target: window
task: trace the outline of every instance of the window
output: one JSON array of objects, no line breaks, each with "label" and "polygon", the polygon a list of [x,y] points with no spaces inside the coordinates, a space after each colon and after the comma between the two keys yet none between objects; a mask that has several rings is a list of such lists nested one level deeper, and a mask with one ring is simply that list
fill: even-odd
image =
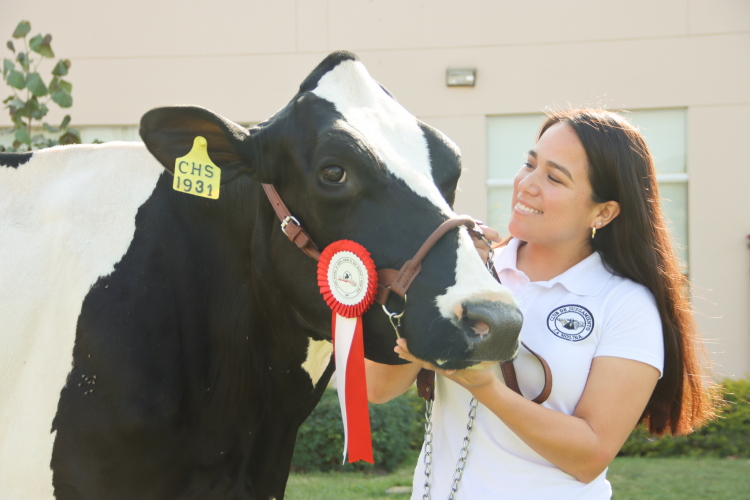
[{"label": "window", "polygon": [[[688,254],[687,213],[687,189],[688,175],[686,165],[686,109],[655,109],[628,112],[626,116],[641,130],[654,156],[663,210],[668,222],[670,231],[683,272],[687,273]],[[523,163],[526,153],[532,146],[545,115],[541,114],[493,116],[487,118],[487,178],[488,224],[499,229],[501,234],[507,234],[507,226],[511,209],[512,186],[514,176]]]}]

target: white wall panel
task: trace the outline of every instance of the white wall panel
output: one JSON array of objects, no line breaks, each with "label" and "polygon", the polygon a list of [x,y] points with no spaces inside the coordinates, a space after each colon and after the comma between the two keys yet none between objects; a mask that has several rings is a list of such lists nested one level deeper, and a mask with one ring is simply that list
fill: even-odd
[{"label": "white wall panel", "polygon": [[719,373],[728,376],[739,377],[750,374],[750,252],[747,237],[750,233],[750,197],[747,190],[750,185],[750,159],[742,152],[747,143],[747,125],[750,114],[750,103],[742,106],[715,106],[690,108],[689,113],[688,141],[690,180],[689,184],[690,214],[689,222],[691,278],[695,287],[694,305],[698,311],[697,319],[705,338],[710,340],[708,349]]}]

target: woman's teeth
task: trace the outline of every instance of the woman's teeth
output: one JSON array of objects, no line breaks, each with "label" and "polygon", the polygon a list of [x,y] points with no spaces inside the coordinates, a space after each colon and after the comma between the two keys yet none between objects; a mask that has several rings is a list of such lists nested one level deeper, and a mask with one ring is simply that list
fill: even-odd
[{"label": "woman's teeth", "polygon": [[518,209],[525,212],[531,213],[542,214],[543,212],[524,205],[522,203],[518,202],[517,201],[516,208]]}]

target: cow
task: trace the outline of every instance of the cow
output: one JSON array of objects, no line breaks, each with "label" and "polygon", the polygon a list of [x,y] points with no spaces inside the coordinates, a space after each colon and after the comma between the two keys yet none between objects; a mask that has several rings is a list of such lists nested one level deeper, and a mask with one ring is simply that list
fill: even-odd
[{"label": "cow", "polygon": [[[283,499],[297,430],[319,400],[334,370],[331,354],[331,312],[317,289],[316,263],[287,239],[260,184],[272,184],[320,248],[340,239],[355,240],[369,251],[377,267],[399,269],[442,222],[455,215],[451,208],[461,168],[459,150],[446,136],[413,117],[372,77],[353,53],[333,52],[303,82],[294,98],[269,119],[248,129],[203,108],[191,106],[159,107],[143,115],[140,132],[143,142],[66,146],[19,154],[0,153],[0,497],[4,499]],[[448,368],[470,367],[481,361],[510,360],[517,351],[521,317],[512,295],[487,273],[465,227],[450,230],[426,256],[405,300],[392,292],[386,305],[391,312],[403,310],[402,333],[415,355]],[[172,188],[176,159],[186,155],[198,135],[207,140],[209,158],[222,170],[219,199],[192,196]],[[366,358],[383,363],[400,364],[393,352],[396,334],[385,311],[374,306],[363,316]]]}]

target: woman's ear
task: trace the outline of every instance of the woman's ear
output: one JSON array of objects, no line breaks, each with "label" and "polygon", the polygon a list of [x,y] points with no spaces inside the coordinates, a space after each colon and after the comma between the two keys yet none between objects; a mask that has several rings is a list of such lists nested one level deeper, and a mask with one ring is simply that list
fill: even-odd
[{"label": "woman's ear", "polygon": [[[620,211],[620,203],[611,200],[597,205],[599,209],[595,219],[597,230],[605,226],[610,223],[613,219],[619,215]],[[601,225],[597,224],[601,222]]]},{"label": "woman's ear", "polygon": [[206,138],[209,158],[222,170],[221,183],[224,184],[243,172],[255,177],[259,166],[254,164],[252,152],[252,138],[248,130],[219,115],[204,108],[193,106],[158,107],[146,113],[141,119],[140,134],[149,151],[167,170],[174,174],[175,160],[184,156],[191,150],[196,137],[201,136]]}]

